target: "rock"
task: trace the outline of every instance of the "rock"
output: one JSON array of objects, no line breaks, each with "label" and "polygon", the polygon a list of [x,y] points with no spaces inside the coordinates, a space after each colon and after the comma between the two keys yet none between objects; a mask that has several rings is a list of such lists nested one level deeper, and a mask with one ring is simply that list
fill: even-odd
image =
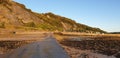
[{"label": "rock", "polygon": [[79,58],[89,58],[89,55],[85,53],[83,53],[79,56],[77,57]]},{"label": "rock", "polygon": [[9,2],[13,0],[0,0],[0,4],[2,2]]}]

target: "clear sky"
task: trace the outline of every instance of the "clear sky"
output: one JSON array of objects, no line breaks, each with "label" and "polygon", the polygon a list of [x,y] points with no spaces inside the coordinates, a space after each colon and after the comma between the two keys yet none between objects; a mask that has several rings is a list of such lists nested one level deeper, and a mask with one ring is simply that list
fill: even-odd
[{"label": "clear sky", "polygon": [[44,13],[48,12],[52,12],[58,15],[64,16],[65,17],[70,18],[74,20],[79,23],[81,23],[89,26],[101,28],[103,30],[110,32],[115,32],[119,31],[120,33],[120,0],[14,0],[16,1],[23,4],[28,8],[35,12]]}]

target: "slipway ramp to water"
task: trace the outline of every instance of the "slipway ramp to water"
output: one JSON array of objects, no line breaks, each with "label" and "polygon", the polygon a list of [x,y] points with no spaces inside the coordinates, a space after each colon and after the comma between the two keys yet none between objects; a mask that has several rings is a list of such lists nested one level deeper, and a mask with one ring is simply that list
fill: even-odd
[{"label": "slipway ramp to water", "polygon": [[0,57],[1,58],[1,57],[4,58],[70,58],[66,52],[64,50],[58,43],[55,39],[51,34],[48,34],[46,37],[41,40],[38,41],[27,45],[17,49],[5,55]]}]

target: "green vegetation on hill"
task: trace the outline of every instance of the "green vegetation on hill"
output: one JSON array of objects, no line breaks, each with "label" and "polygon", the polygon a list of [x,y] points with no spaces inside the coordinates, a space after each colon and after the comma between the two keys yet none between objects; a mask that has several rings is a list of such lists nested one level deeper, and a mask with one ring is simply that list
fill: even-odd
[{"label": "green vegetation on hill", "polygon": [[54,13],[48,12],[50,13],[45,13],[41,14],[35,13],[36,15],[37,16],[44,21],[45,30],[47,28],[48,29],[52,29],[54,32],[55,30],[62,31],[75,32],[83,32],[92,33],[99,32],[97,33],[101,32],[99,33],[104,33],[106,32],[98,28],[89,27],[89,26],[83,24],[77,23],[73,20],[68,18],[53,14]]},{"label": "green vegetation on hill", "polygon": [[2,13],[0,15],[0,20],[1,20],[0,22],[4,22],[5,23],[0,23],[0,28],[5,28],[9,26],[7,25],[11,26],[9,25],[14,26],[11,28],[15,27],[17,29],[33,30],[37,30],[52,31],[59,31],[74,32],[80,32],[95,33],[104,33],[106,32],[98,28],[89,27],[89,26],[75,22],[75,21],[65,17],[59,16],[61,15],[56,15],[50,12],[48,13],[39,13],[33,12],[29,9],[28,9],[23,5],[13,1],[9,2],[9,1],[6,3],[1,2],[0,6],[0,10]]}]

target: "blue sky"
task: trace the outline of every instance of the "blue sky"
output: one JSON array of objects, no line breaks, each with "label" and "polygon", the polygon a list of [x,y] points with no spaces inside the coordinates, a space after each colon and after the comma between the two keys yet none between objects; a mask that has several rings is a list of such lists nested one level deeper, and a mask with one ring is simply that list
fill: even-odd
[{"label": "blue sky", "polygon": [[120,0],[14,0],[16,1],[23,4],[28,8],[35,12],[44,13],[48,12],[52,12],[58,15],[64,16],[65,17],[70,18],[74,20],[79,23],[81,23],[89,26],[101,28],[103,30],[110,32],[115,32],[119,31],[120,33]]}]

